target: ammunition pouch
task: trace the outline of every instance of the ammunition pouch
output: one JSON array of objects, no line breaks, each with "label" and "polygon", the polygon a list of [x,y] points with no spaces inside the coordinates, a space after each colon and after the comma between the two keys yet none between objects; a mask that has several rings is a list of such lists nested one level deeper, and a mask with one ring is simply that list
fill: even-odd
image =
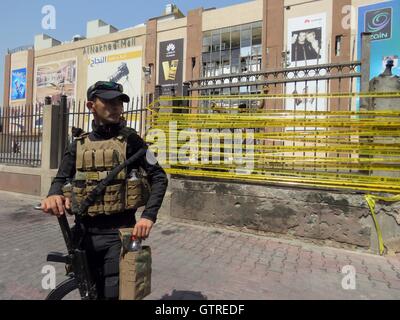
[{"label": "ammunition pouch", "polygon": [[[97,197],[93,205],[90,206],[87,211],[87,215],[92,217],[103,214],[108,215],[121,212],[130,209],[136,209],[146,205],[150,195],[150,187],[149,183],[145,177],[137,180],[120,181],[106,187],[104,194]],[[80,183],[81,187],[75,186],[68,186],[63,188],[63,195],[71,199],[71,209],[72,213],[77,214],[82,203],[87,196],[92,192],[96,185],[85,185],[85,183]]]},{"label": "ammunition pouch", "polygon": [[[90,141],[86,133],[77,139],[76,174],[72,183],[63,188],[63,195],[71,199],[71,212],[78,215],[80,206],[87,197],[97,186],[100,182],[106,178],[112,169],[125,162],[126,158],[126,139],[122,136],[117,137],[106,141]],[[145,176],[141,175],[138,180],[127,180],[127,173],[125,168],[111,181],[103,193],[97,196],[93,204],[89,206],[87,212],[83,214],[92,217],[99,215],[110,215],[122,212],[128,209],[136,209],[143,206],[147,203],[150,193],[150,186]]]},{"label": "ammunition pouch", "polygon": [[149,246],[143,246],[141,250],[133,252],[128,252],[126,249],[129,244],[133,229],[126,228],[128,229],[120,229],[119,233],[122,245],[120,257],[119,270],[119,300],[141,300],[151,293],[152,260],[151,249]]}]

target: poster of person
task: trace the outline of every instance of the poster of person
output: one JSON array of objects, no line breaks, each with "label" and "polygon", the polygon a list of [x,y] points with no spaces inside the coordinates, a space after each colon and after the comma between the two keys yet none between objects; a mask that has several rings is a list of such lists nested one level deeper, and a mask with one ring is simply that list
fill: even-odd
[{"label": "poster of person", "polygon": [[321,13],[321,14],[299,17],[288,19],[288,24],[287,47],[290,52],[290,67],[303,66],[326,63],[327,42],[326,27],[326,13]]},{"label": "poster of person", "polygon": [[[35,74],[34,99],[35,103],[41,107],[43,107],[45,103],[45,99],[47,96],[51,97],[53,105],[59,103],[62,95],[67,95],[68,105],[74,101],[76,97],[76,88],[77,66],[76,59],[72,60],[66,60],[53,62],[46,64],[41,64],[37,65]],[[35,127],[41,127],[42,125],[43,119],[37,118],[35,121]]]},{"label": "poster of person", "polygon": [[[327,63],[327,43],[326,18],[326,12],[319,14],[288,19],[287,44],[289,52],[289,68],[310,66]],[[325,99],[310,97],[286,98],[286,110],[326,111],[326,103]],[[327,85],[326,81],[301,81],[299,82],[289,82],[286,87],[286,94],[304,94],[323,93],[327,92]]]},{"label": "poster of person", "polygon": [[166,41],[160,43],[159,48],[159,76],[158,83],[162,88],[162,95],[169,95],[174,94],[178,96],[182,95],[183,67],[183,49],[184,39],[178,39],[174,40]]},{"label": "poster of person", "polygon": [[317,60],[321,59],[321,42],[322,28],[312,28],[314,29],[309,29],[297,31],[292,32],[291,51],[291,61],[297,62],[302,61]]},{"label": "poster of person", "polygon": [[26,99],[26,77],[27,71],[26,67],[21,69],[15,70],[12,71],[11,80],[11,101]]}]

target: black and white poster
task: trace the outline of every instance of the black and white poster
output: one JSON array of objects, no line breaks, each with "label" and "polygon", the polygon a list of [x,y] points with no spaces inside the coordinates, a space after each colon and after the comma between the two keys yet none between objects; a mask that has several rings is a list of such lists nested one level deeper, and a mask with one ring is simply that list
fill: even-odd
[{"label": "black and white poster", "polygon": [[314,28],[310,29],[306,29],[292,32],[291,53],[291,61],[294,62],[306,61],[313,60],[317,60],[321,59],[321,44],[322,28]]},{"label": "black and white poster", "polygon": [[[327,63],[327,43],[326,20],[326,13],[319,14],[288,19],[287,46],[289,53],[290,68],[318,65]],[[319,99],[313,97],[309,98],[288,98],[286,101],[286,110],[292,110],[321,111],[326,111],[326,103],[325,99]],[[289,82],[286,88],[286,94],[302,94],[325,93],[327,89],[326,81],[312,81],[304,82]]]}]

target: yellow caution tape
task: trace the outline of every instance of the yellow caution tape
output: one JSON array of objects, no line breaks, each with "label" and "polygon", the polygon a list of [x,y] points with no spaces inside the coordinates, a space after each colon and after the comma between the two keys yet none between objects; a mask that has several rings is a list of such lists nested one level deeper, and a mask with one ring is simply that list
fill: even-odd
[{"label": "yellow caution tape", "polygon": [[[209,116],[237,116],[239,115],[245,117],[265,115],[274,116],[288,116],[290,111],[299,116],[318,116],[327,114],[328,111],[293,110],[283,109],[267,109],[250,107],[244,111],[237,107],[224,107],[216,108],[203,106],[199,107],[187,106],[163,106],[151,111],[153,111],[152,115],[148,116],[155,116],[156,112],[161,112],[161,115],[170,113],[171,110],[177,110],[181,111],[175,115],[181,114],[186,115],[197,115],[201,114]],[[329,115],[338,116],[361,116],[365,117],[374,116],[380,116],[384,117],[389,116],[398,116],[400,112],[396,111],[345,111],[337,111],[333,110],[329,111]],[[235,111],[233,112],[226,112],[228,111]],[[192,113],[189,111],[195,111]],[[215,112],[220,111],[222,112]]]},{"label": "yellow caution tape", "polygon": [[[293,130],[281,131],[280,134],[269,133],[257,132],[257,130],[243,129],[237,128],[233,129],[227,128],[221,128],[225,130],[221,130],[214,128],[178,128],[174,125],[170,127],[166,126],[160,126],[154,127],[148,132],[157,136],[157,131],[161,130],[167,134],[171,133],[176,135],[183,131],[182,134],[190,132],[196,135],[201,135],[204,137],[215,137],[217,136],[222,138],[228,134],[234,134],[240,139],[240,134],[244,137],[249,137],[262,140],[289,140],[307,139],[312,142],[316,142],[319,140],[325,143],[329,140],[332,141],[346,142],[350,139],[364,141],[369,143],[374,141],[382,144],[386,144],[386,141],[390,141],[390,138],[399,137],[400,133],[400,128],[390,131],[390,129],[384,130],[367,128],[364,130],[358,130],[358,134],[357,134],[349,128],[349,132],[347,134],[343,132],[342,134],[334,133],[331,135],[325,130],[314,130],[315,134],[310,130],[305,134],[302,129],[297,136]],[[380,140],[384,137],[383,141]],[[392,143],[396,141],[393,140]]]},{"label": "yellow caution tape", "polygon": [[371,212],[375,226],[377,233],[379,247],[379,251],[380,255],[383,255],[384,253],[385,248],[384,244],[381,230],[378,222],[376,216],[375,211],[376,201],[380,201],[378,200],[389,202],[395,202],[400,201],[400,195],[398,195],[390,197],[385,197],[373,195],[367,194],[369,195],[365,195],[365,198],[367,202]]},{"label": "yellow caution tape", "polygon": [[[164,97],[154,102],[147,118],[152,129],[163,130],[167,145],[157,150],[174,159],[179,153],[179,148],[184,147],[191,157],[192,147],[200,151],[196,154],[197,160],[217,155],[223,159],[227,159],[224,148],[242,148],[246,156],[252,157],[253,164],[256,169],[247,175],[237,175],[232,173],[238,166],[223,163],[217,164],[199,164],[175,165],[173,160],[166,163],[173,167],[168,170],[172,173],[194,176],[217,177],[218,178],[308,185],[369,191],[400,193],[400,178],[395,178],[400,169],[400,111],[305,111],[276,109],[272,110],[253,108],[246,109],[246,113],[237,112],[239,107],[224,107],[225,100],[249,100],[307,98],[400,98],[400,92],[379,92],[377,93],[357,93],[252,95],[181,97]],[[188,106],[188,102],[198,100],[219,101],[220,107],[196,107]],[[238,138],[237,132],[242,132],[243,142],[245,138],[253,149],[247,150],[245,145],[236,145],[231,139]],[[189,129],[193,130],[188,136],[194,135],[200,143],[188,140],[178,140],[180,133]],[[213,143],[207,143],[208,138],[220,138],[221,148],[214,150]],[[186,106],[168,106],[170,101],[183,101]],[[376,176],[382,171],[389,172],[391,177]],[[216,113],[217,110],[223,110],[228,113]],[[232,133],[232,137],[225,137],[227,133]],[[246,128],[253,130],[246,134]],[[229,128],[229,132],[221,131]]]},{"label": "yellow caution tape", "polygon": [[[272,177],[286,177],[292,179],[303,178],[323,181],[332,185],[340,185],[344,182],[348,182],[366,185],[370,187],[377,187],[380,191],[381,187],[390,186],[392,189],[399,190],[395,193],[398,193],[400,189],[400,178],[377,176],[368,176],[354,173],[317,171],[312,169],[320,170],[322,168],[312,168],[307,171],[296,168],[282,169],[269,167],[271,168],[252,168],[248,176],[251,177],[259,175],[266,177],[270,175]],[[204,170],[217,170],[220,172],[229,173],[230,171],[240,169],[233,161],[227,163],[222,160],[221,163],[215,164],[210,159],[209,163],[195,163],[191,162],[186,164],[178,163],[171,161],[167,164],[175,167],[196,168]],[[230,178],[241,178],[243,175],[234,175]],[[186,169],[191,172],[194,169]]]},{"label": "yellow caution tape", "polygon": [[[268,157],[272,155],[283,160],[282,157],[289,156],[296,153],[317,153],[321,154],[332,153],[344,156],[348,156],[352,155],[361,157],[365,156],[385,156],[396,157],[400,156],[400,149],[398,148],[393,149],[387,148],[386,149],[372,146],[366,146],[365,148],[358,146],[302,146],[258,146],[253,149],[261,152],[254,153],[248,152],[248,155],[253,155],[261,157],[264,155]],[[206,149],[213,149],[212,145],[199,143],[200,144],[180,143],[176,143],[173,145],[171,144],[167,149],[161,146],[160,147],[161,150],[165,150],[170,153],[179,151],[176,147],[186,147],[190,149],[190,147],[198,149],[203,151],[204,153]],[[213,148],[224,149],[224,148],[231,149],[232,145],[226,144],[220,144],[220,145]],[[324,159],[328,156],[319,155],[315,155],[314,160],[316,161],[321,158]],[[241,148],[240,144],[237,146],[233,145],[233,148]],[[390,162],[391,158],[387,158],[384,162]],[[243,153],[246,149],[243,145]],[[220,154],[224,154],[221,150]]]},{"label": "yellow caution tape", "polygon": [[153,107],[158,105],[162,102],[183,101],[212,101],[235,100],[258,100],[283,99],[316,98],[324,99],[351,98],[400,98],[400,92],[352,92],[348,93],[320,93],[298,94],[261,94],[239,95],[199,96],[195,97],[193,96],[189,97],[185,96],[177,97],[167,96],[163,96],[156,100],[151,103],[147,108],[151,111]]},{"label": "yellow caution tape", "polygon": [[339,180],[333,180],[325,179],[322,175],[319,179],[317,174],[315,177],[304,175],[304,171],[302,175],[297,175],[292,172],[288,173],[286,176],[280,173],[259,171],[259,174],[236,174],[233,169],[229,170],[220,168],[213,168],[202,166],[197,170],[189,169],[196,166],[191,164],[189,165],[175,165],[165,169],[168,173],[189,176],[197,176],[211,178],[219,178],[232,180],[257,181],[267,183],[276,183],[294,186],[306,186],[341,189],[349,189],[355,191],[384,192],[396,194],[400,194],[400,187],[399,182],[391,184],[370,183],[363,181],[358,181],[353,179]]},{"label": "yellow caution tape", "polygon": [[182,101],[205,100],[210,100],[215,101],[222,100],[237,99],[246,100],[267,99],[271,99],[298,98],[351,98],[355,97],[362,98],[395,98],[400,97],[400,92],[396,91],[392,92],[349,92],[341,93],[343,92],[329,93],[311,93],[303,94],[305,93],[297,94],[263,94],[223,95],[215,96],[217,95],[203,96],[190,96],[161,96],[157,102],[162,101]]}]

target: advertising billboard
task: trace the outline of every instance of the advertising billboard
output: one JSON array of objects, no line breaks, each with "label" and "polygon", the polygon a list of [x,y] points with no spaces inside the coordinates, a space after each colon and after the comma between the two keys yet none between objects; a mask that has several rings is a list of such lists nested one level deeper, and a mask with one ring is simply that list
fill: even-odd
[{"label": "advertising billboard", "polygon": [[[68,105],[76,98],[76,88],[77,66],[76,60],[65,60],[61,61],[58,61],[45,64],[36,65],[34,95],[34,101],[41,109],[45,104],[45,99],[47,96],[51,98],[53,104],[59,103],[62,95],[67,95]],[[43,124],[43,119],[40,117],[35,117],[34,122],[35,127],[41,128]]]},{"label": "advertising billboard", "polygon": [[26,99],[26,81],[27,69],[25,68],[21,68],[23,69],[13,70],[11,74],[11,101]]},{"label": "advertising billboard", "polygon": [[121,84],[124,88],[124,93],[128,95],[131,99],[136,98],[141,96],[142,73],[143,75],[142,66],[142,47],[134,47],[132,48],[113,51],[106,53],[88,56],[87,88],[89,87],[98,81],[113,81]]},{"label": "advertising billboard", "polygon": [[362,47],[361,40],[361,32],[367,32],[371,33],[370,72],[370,78],[376,77],[384,71],[386,66],[386,61],[391,58],[394,62],[394,67],[392,70],[394,74],[400,75],[399,59],[400,53],[400,0],[384,2],[367,6],[358,7],[358,56],[361,60]]},{"label": "advertising billboard", "polygon": [[159,76],[158,83],[162,88],[162,95],[168,95],[175,94],[175,96],[182,96],[183,68],[183,51],[184,39],[177,39],[168,41],[160,42],[159,47]]},{"label": "advertising billboard", "polygon": [[[314,14],[316,15],[305,16],[288,19],[288,24],[287,43],[289,54],[289,68],[308,66],[327,63],[327,43],[326,20],[326,13]],[[326,103],[324,99],[307,98],[307,99],[298,98],[296,99],[286,99],[286,110],[326,111]],[[286,94],[305,94],[326,92],[326,81],[319,81],[318,84],[313,80],[308,82],[290,82],[286,87]]]},{"label": "advertising billboard", "polygon": [[46,95],[47,96],[51,97],[53,103],[58,103],[61,99],[61,95],[66,95],[69,100],[75,99],[76,87],[76,81],[77,65],[76,60],[64,60],[36,66],[35,89],[35,101],[37,104],[44,105]]}]

